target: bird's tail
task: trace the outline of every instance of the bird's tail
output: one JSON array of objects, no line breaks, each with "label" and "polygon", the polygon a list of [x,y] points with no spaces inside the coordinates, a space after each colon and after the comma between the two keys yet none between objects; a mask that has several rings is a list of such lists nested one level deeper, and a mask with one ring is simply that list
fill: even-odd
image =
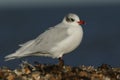
[{"label": "bird's tail", "polygon": [[[31,47],[31,46],[34,42],[34,40],[31,40],[23,44],[19,45],[20,46],[22,47],[20,48],[16,51],[16,52],[11,54],[7,56],[5,56],[5,61],[6,61],[14,59],[19,58],[26,56],[28,56],[30,52],[28,51],[30,50],[25,50],[30,47]],[[21,53],[22,53],[22,54],[21,55]]]},{"label": "bird's tail", "polygon": [[5,61],[13,60],[14,59],[23,57],[30,56],[27,54],[22,55],[24,54],[22,54],[18,51],[14,53],[6,56],[4,57],[5,59]]},{"label": "bird's tail", "polygon": [[5,61],[8,61],[13,59],[18,58],[18,57],[12,54],[5,56]]},{"label": "bird's tail", "polygon": [[12,58],[5,58],[5,61],[10,61],[8,60],[16,59],[14,57]]}]

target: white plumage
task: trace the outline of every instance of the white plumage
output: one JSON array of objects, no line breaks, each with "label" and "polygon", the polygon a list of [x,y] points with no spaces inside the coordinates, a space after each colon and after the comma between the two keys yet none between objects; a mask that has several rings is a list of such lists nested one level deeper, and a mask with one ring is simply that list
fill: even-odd
[{"label": "white plumage", "polygon": [[36,39],[32,40],[29,41],[23,44],[19,45],[20,47],[16,52],[9,55],[5,57],[6,60],[10,60],[12,59],[19,58],[27,56],[46,56],[54,58],[59,58],[63,56],[63,55],[72,51],[79,45],[82,39],[83,35],[83,31],[81,25],[81,24],[85,24],[84,23],[83,21],[79,19],[79,17],[75,14],[74,14],[71,13],[64,17],[64,18],[62,22],[53,27],[51,27],[46,31],[37,37]]}]

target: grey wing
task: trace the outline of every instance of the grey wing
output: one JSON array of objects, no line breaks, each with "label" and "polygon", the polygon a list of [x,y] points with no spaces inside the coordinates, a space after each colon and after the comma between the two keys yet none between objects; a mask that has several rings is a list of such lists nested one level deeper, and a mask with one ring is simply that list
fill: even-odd
[{"label": "grey wing", "polygon": [[35,41],[33,40],[31,40],[27,42],[22,44],[19,44],[20,47],[25,46],[29,44],[31,44]]},{"label": "grey wing", "polygon": [[7,60],[13,59],[26,56],[34,55],[38,56],[36,55],[41,55],[46,54],[48,57],[48,53],[50,55],[49,53],[52,53],[50,52],[51,48],[52,48],[58,43],[65,39],[69,37],[68,33],[67,32],[68,28],[64,27],[61,27],[62,25],[61,26],[57,25],[56,27],[52,27],[48,30],[43,33],[35,39],[33,40],[31,40],[21,45],[20,44],[21,48],[19,48],[16,52],[9,55],[5,57]]},{"label": "grey wing", "polygon": [[69,28],[61,27],[52,27],[54,28],[50,28],[50,29],[46,31],[35,39],[34,46],[31,50],[33,54],[36,53],[51,53],[49,52],[51,48],[55,46],[56,44],[65,39],[69,36],[67,32],[67,29]]}]

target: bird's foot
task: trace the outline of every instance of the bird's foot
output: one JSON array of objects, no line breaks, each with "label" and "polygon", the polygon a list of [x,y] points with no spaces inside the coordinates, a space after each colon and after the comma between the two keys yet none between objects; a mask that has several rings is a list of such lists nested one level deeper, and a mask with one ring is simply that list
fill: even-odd
[{"label": "bird's foot", "polygon": [[64,61],[60,56],[58,66],[62,68],[64,65]]}]

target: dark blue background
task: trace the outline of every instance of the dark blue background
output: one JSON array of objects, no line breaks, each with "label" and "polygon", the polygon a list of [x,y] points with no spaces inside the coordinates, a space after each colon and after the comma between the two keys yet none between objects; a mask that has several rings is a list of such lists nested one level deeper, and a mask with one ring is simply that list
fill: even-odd
[{"label": "dark blue background", "polygon": [[[98,66],[102,64],[102,63],[106,63],[111,65],[114,66],[120,66],[120,16],[120,6],[118,5],[89,6],[85,6],[76,5],[76,6],[53,7],[47,8],[49,7],[36,7],[16,8],[0,8],[0,66],[6,65],[5,66],[13,67],[18,66],[18,65],[23,58],[21,59],[17,59],[6,62],[4,61],[4,57],[7,55],[12,53],[19,48],[18,44],[21,44],[27,41],[35,38],[40,34],[50,27],[51,27],[59,23],[63,18],[63,17],[69,13],[76,13],[81,19],[86,21],[86,25],[82,25],[84,32],[84,36],[81,45],[75,50],[69,54],[65,55],[63,58],[65,62],[66,65],[78,66],[81,65],[93,65]],[[35,61],[39,61],[40,63],[55,64],[58,62],[57,59],[48,58],[44,57],[27,57],[24,59],[32,63]]]}]

